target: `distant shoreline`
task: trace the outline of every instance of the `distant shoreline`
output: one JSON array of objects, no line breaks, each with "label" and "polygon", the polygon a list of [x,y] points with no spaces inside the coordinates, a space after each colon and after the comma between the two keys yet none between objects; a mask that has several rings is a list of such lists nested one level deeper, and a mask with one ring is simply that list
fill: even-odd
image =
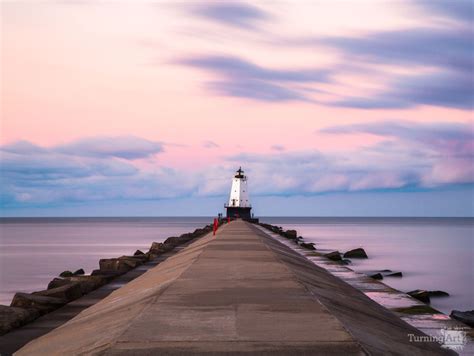
[{"label": "distant shoreline", "polygon": [[[260,216],[261,220],[266,218],[275,219],[287,218],[296,219],[318,219],[325,220],[323,219],[354,220],[381,219],[390,220],[412,220],[453,219],[465,219],[474,221],[474,216]],[[201,219],[206,218],[213,219],[213,215],[205,216],[181,215],[179,216],[0,216],[0,221],[5,220],[36,219],[40,220],[49,219],[128,219],[169,219],[192,218]]]}]

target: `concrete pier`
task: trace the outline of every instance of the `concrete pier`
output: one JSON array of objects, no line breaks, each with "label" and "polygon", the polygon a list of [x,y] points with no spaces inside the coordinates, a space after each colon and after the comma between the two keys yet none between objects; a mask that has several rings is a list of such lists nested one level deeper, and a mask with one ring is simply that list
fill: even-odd
[{"label": "concrete pier", "polygon": [[408,334],[422,335],[418,331],[344,282],[325,271],[248,223],[241,221],[235,221],[220,228],[216,236],[208,235],[198,240],[81,313],[62,326],[31,342],[18,351],[17,355],[102,354],[106,355],[139,354],[207,354],[211,353],[292,355],[297,354],[383,354],[418,355],[449,354],[435,343],[410,343]]}]

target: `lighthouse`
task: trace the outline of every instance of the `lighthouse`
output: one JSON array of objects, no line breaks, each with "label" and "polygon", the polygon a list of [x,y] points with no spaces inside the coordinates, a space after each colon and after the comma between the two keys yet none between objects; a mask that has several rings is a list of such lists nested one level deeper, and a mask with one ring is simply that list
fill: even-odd
[{"label": "lighthouse", "polygon": [[228,204],[225,205],[226,210],[226,214],[228,218],[241,218],[247,220],[252,220],[251,211],[251,205],[249,199],[247,184],[247,176],[244,175],[244,171],[240,168],[236,172],[233,178],[232,183],[230,195]]}]

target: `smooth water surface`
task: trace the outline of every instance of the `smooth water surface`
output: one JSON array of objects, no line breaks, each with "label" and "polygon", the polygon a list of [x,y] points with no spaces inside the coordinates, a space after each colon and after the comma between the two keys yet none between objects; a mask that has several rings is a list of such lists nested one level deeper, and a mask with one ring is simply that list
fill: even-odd
[{"label": "smooth water surface", "polygon": [[212,218],[189,218],[16,218],[0,219],[0,304],[9,304],[15,292],[30,292],[45,289],[49,281],[63,271],[68,270],[74,271],[82,267],[87,274],[99,266],[99,259],[133,254],[137,249],[147,251],[153,241],[161,242],[168,237],[192,231],[212,222]]},{"label": "smooth water surface", "polygon": [[399,290],[406,292],[416,289],[443,290],[449,293],[451,297],[439,298],[432,298],[431,305],[435,308],[449,314],[453,309],[464,310],[474,310],[474,219],[464,218],[278,218],[262,218],[261,221],[280,226],[286,229],[295,229],[306,241],[315,242],[318,250],[329,251],[338,250],[342,252],[362,246],[368,254],[369,259],[352,259],[352,264],[348,266],[357,271],[368,273],[374,271],[387,269],[403,272],[403,278],[390,277],[384,278],[383,282]]}]

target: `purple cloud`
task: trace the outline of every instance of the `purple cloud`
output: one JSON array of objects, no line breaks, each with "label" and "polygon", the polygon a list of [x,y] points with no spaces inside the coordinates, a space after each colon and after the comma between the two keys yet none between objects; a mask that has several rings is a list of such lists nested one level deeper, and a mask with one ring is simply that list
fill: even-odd
[{"label": "purple cloud", "polygon": [[472,22],[474,21],[474,3],[470,0],[458,0],[454,1],[438,0],[418,0],[414,2],[420,8],[421,12],[425,13],[427,11],[438,16],[442,18],[449,19],[453,20],[457,22],[465,22],[468,26],[472,26]]},{"label": "purple cloud", "polygon": [[329,37],[310,40],[306,43],[322,44],[336,48],[343,52],[347,58],[356,59],[370,63],[393,64],[404,66],[408,65],[439,68],[472,73],[473,67],[472,58],[474,51],[472,44],[473,30],[469,28],[454,29],[414,28],[408,29],[370,33],[364,36],[356,37]]},{"label": "purple cloud", "polygon": [[400,75],[388,80],[388,89],[369,97],[346,97],[328,104],[335,106],[369,109],[389,108],[406,108],[422,105],[428,105],[471,110],[474,105],[473,87],[474,67],[473,61],[474,53],[473,39],[474,35],[472,26],[453,29],[449,28],[418,28],[393,31],[377,32],[359,37],[329,37],[322,39],[314,39],[313,43],[323,44],[340,50],[346,59],[355,60],[362,63],[389,64],[407,68],[421,67],[430,69],[431,73],[410,75]]},{"label": "purple cloud", "polygon": [[382,122],[358,124],[328,127],[319,132],[333,134],[366,133],[383,136],[389,138],[417,144],[421,144],[432,148],[439,152],[453,156],[474,157],[474,126],[461,123],[421,123],[402,121],[386,121]]},{"label": "purple cloud", "polygon": [[203,147],[206,148],[219,148],[220,146],[216,143],[214,141],[208,140],[203,142]]},{"label": "purple cloud", "polygon": [[198,5],[192,7],[191,12],[200,17],[226,25],[232,26],[240,28],[253,29],[261,22],[270,18],[268,14],[257,7],[252,5],[238,2],[226,2],[220,3],[217,2],[213,3],[206,3]]},{"label": "purple cloud", "polygon": [[181,59],[175,63],[193,67],[207,71],[219,78],[219,80],[209,81],[206,86],[211,91],[220,95],[251,99],[261,101],[275,102],[295,100],[306,101],[313,101],[305,95],[311,90],[296,87],[295,84],[304,83],[330,82],[330,70],[310,69],[275,69],[265,68],[244,60],[237,57],[225,56],[203,56]]},{"label": "purple cloud", "polygon": [[398,162],[401,169],[411,166],[410,170],[414,173],[418,173],[418,180],[415,185],[422,186],[436,186],[446,184],[457,184],[474,183],[474,130],[472,125],[457,123],[432,123],[426,124],[411,122],[401,122],[389,121],[384,122],[338,126],[329,127],[320,131],[324,133],[335,134],[368,133],[386,137],[389,141],[383,142],[367,149],[376,156],[385,156],[386,162],[392,159]]},{"label": "purple cloud", "polygon": [[284,146],[279,144],[274,144],[276,145],[272,145],[271,148],[272,150],[282,152],[280,151],[285,151],[285,147]]}]

